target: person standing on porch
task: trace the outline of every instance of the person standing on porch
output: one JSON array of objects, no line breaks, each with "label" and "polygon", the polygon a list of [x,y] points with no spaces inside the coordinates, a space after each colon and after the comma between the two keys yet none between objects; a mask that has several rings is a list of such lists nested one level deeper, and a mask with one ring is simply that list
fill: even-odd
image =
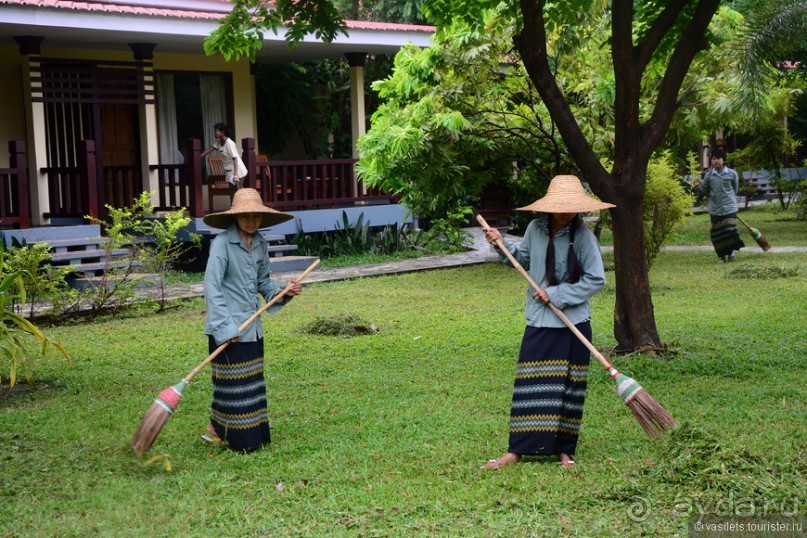
[{"label": "person standing on porch", "polygon": [[[525,455],[552,455],[565,467],[572,467],[582,418],[590,356],[589,350],[548,306],[550,302],[564,313],[590,342],[592,334],[589,298],[602,289],[605,283],[604,268],[597,239],[583,222],[579,213],[616,207],[588,197],[578,177],[562,174],[551,181],[546,196],[519,210],[541,212],[547,215],[530,221],[520,245],[505,242],[505,247],[543,289],[536,291],[530,287],[527,291],[526,318],[527,325],[521,342],[511,407],[508,451],[498,459],[489,461],[482,469],[497,469],[519,461]],[[489,243],[494,244],[503,236],[494,228],[485,228],[484,233]],[[501,260],[509,265],[507,258],[500,252]]]},{"label": "person standing on porch", "polygon": [[695,180],[696,189],[701,193],[708,196],[708,203],[707,208],[710,215],[711,225],[710,238],[718,257],[718,263],[723,263],[727,261],[735,261],[735,251],[745,247],[737,228],[737,214],[738,210],[737,197],[739,186],[738,174],[724,164],[726,156],[724,149],[718,148],[712,152],[711,159],[712,167],[705,172],[701,180]]},{"label": "person standing on porch", "polygon": [[[258,317],[241,333],[237,328],[261,307],[259,294],[267,301],[283,290],[284,284],[270,278],[271,274],[267,243],[259,229],[290,220],[292,216],[266,207],[256,189],[244,188],[236,191],[230,210],[206,215],[203,220],[209,226],[226,230],[214,238],[211,244],[204,280],[204,290],[207,309],[204,332],[208,336],[210,353],[227,341],[229,345],[212,362],[213,397],[209,424],[203,439],[211,444],[226,444],[229,448],[240,451],[252,451],[270,442],[270,433],[263,362],[264,352],[262,322]],[[282,300],[269,308],[269,312],[276,311],[301,292],[301,283],[296,279],[291,279],[289,290]]]},{"label": "person standing on porch", "polygon": [[241,179],[247,175],[247,170],[242,160],[239,156],[237,147],[235,143],[232,139],[232,133],[229,127],[224,123],[218,123],[214,125],[214,134],[216,142],[201,153],[202,159],[214,151],[218,151],[221,157],[226,179],[230,184],[238,187]]}]

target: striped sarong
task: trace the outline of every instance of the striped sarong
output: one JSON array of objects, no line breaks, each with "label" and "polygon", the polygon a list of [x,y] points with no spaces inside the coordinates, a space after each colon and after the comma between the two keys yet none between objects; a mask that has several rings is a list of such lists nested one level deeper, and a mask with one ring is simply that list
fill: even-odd
[{"label": "striped sarong", "polygon": [[710,238],[718,257],[730,256],[734,250],[739,250],[745,246],[738,232],[736,213],[726,215],[718,216],[711,216],[711,221],[712,225],[710,234]]},{"label": "striped sarong", "polygon": [[[250,451],[270,442],[270,431],[267,407],[266,388],[264,379],[263,340],[255,342],[237,342],[229,344],[225,350],[212,361],[213,400],[211,407],[211,421],[218,436],[226,442],[232,449]],[[218,347],[214,339],[209,336],[209,348],[211,353]]]},{"label": "striped sarong", "polygon": [[[539,328],[527,326],[523,335],[513,394],[510,422],[509,452],[524,455],[551,455],[563,453],[571,456],[575,453],[583,411],[590,355],[589,350],[567,328]],[[591,339],[590,321],[575,325],[587,339]]]}]

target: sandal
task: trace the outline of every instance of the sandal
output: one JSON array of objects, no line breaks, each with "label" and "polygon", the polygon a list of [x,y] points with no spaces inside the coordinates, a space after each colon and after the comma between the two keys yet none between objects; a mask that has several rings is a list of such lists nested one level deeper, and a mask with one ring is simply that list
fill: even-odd
[{"label": "sandal", "polygon": [[203,434],[200,436],[202,440],[209,444],[216,445],[223,445],[223,440],[219,436],[208,428],[205,434]]},{"label": "sandal", "polygon": [[200,436],[202,440],[209,444],[216,445],[222,445],[222,441],[219,437],[210,435],[208,434],[204,434]]},{"label": "sandal", "polygon": [[484,465],[479,468],[485,470],[496,470],[508,465],[510,463],[498,461],[500,460],[491,459]]}]

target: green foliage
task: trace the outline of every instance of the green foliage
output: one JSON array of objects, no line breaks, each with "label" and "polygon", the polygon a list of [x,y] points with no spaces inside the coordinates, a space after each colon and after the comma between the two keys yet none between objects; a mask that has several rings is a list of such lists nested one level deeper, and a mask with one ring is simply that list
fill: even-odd
[{"label": "green foliage", "polygon": [[752,120],[774,109],[768,89],[772,85],[778,85],[781,78],[789,76],[778,69],[781,62],[794,60],[805,56],[804,36],[807,32],[807,4],[802,0],[770,0],[763,2],[746,2],[738,7],[746,15],[746,19],[732,47],[736,66],[741,76],[742,86],[738,103],[741,108],[751,110]]},{"label": "green foliage", "polygon": [[649,267],[658,255],[666,240],[676,227],[684,221],[687,216],[692,214],[695,198],[682,183],[671,156],[669,152],[663,152],[652,158],[648,166],[646,189],[643,207],[644,213],[643,221],[644,225],[646,256]]},{"label": "green foliage", "polygon": [[360,0],[334,0],[334,5],[347,19],[416,24],[426,22],[420,10],[424,0],[375,0],[371,3]]},{"label": "green foliage", "polygon": [[276,33],[281,27],[286,29],[285,37],[290,46],[297,45],[306,35],[311,34],[318,39],[329,42],[341,34],[347,35],[347,26],[331,0],[274,0],[270,2],[265,0],[232,0],[233,5],[229,14],[220,20],[219,25],[204,41],[204,48],[207,55],[221,54],[227,61],[244,57],[255,63],[255,53],[262,47],[264,33],[269,31]]},{"label": "green foliage", "polygon": [[18,314],[23,314],[23,309],[28,308],[28,317],[34,317],[38,308],[49,302],[51,313],[58,312],[68,304],[74,304],[79,293],[68,286],[66,279],[73,273],[73,269],[69,267],[55,267],[51,265],[52,255],[48,246],[40,244],[14,246],[7,248],[4,262],[8,272],[20,274],[22,287],[26,291],[25,296],[28,301],[28,305],[20,303],[14,305],[14,311]]},{"label": "green foliage", "polygon": [[458,206],[448,213],[446,217],[432,221],[429,229],[423,235],[426,246],[430,251],[438,253],[447,253],[460,252],[465,250],[464,243],[467,237],[466,233],[460,228],[469,221],[473,214],[472,208],[465,206]]},{"label": "green foliage", "polygon": [[355,256],[367,253],[386,255],[398,252],[404,252],[422,248],[427,241],[421,231],[411,231],[395,224],[383,227],[374,231],[369,221],[365,221],[363,212],[354,223],[350,223],[347,213],[343,210],[341,221],[335,222],[333,230],[314,234],[306,234],[298,221],[298,231],[292,241],[297,246],[300,253],[325,259],[333,257],[346,256]]},{"label": "green foliage", "polygon": [[[103,310],[118,311],[131,305],[137,281],[134,277],[135,272],[140,263],[143,242],[139,238],[149,231],[144,218],[152,213],[151,193],[143,192],[133,202],[131,206],[120,208],[106,205],[109,215],[108,220],[100,220],[91,216],[85,217],[103,228],[106,239],[102,246],[104,251],[104,266],[102,275],[83,292],[82,301],[89,307],[90,317],[93,317]],[[128,253],[121,258],[115,253],[124,248]]]},{"label": "green foliage", "polygon": [[146,249],[146,255],[141,258],[145,269],[158,273],[158,283],[159,295],[157,299],[157,312],[164,310],[167,302],[167,291],[166,274],[181,260],[185,259],[190,251],[201,244],[201,235],[193,233],[189,235],[184,242],[179,240],[179,234],[190,224],[191,219],[185,215],[185,207],[165,215],[164,219],[148,219],[143,222],[143,230],[154,247]]},{"label": "green foliage", "polygon": [[[458,25],[440,32],[430,48],[423,50],[411,45],[403,48],[396,57],[393,75],[372,85],[383,101],[373,116],[371,128],[358,144],[362,156],[356,172],[368,185],[379,186],[401,196],[401,202],[424,219],[439,220],[459,210],[466,198],[477,196],[486,183],[504,180],[512,183],[518,192],[526,191],[530,202],[554,173],[572,166],[553,124],[512,47],[514,20],[502,11],[489,14],[485,29]],[[518,174],[514,174],[514,163],[519,163]]]},{"label": "green foliage", "polygon": [[60,352],[69,363],[70,357],[64,348],[45,334],[42,330],[28,320],[13,311],[15,303],[25,304],[26,298],[25,281],[21,271],[10,267],[6,262],[6,249],[4,244],[0,241],[0,383],[8,379],[9,391],[16,385],[19,369],[30,383],[34,382],[30,366],[34,359],[30,349],[32,339],[43,355],[50,346]]},{"label": "green foliage", "polygon": [[[807,220],[807,179],[803,179],[798,184],[795,195],[796,199],[794,204],[795,208],[795,219],[802,221]],[[803,164],[807,167],[807,163]]]}]

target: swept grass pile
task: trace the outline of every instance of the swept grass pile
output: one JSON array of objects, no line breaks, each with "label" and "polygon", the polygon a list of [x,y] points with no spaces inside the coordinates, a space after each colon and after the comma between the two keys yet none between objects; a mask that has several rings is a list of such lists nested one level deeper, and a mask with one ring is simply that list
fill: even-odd
[{"label": "swept grass pile", "polygon": [[739,263],[731,269],[727,275],[728,278],[743,279],[753,279],[768,280],[782,278],[789,278],[803,276],[807,276],[807,267],[803,266],[795,266],[786,264],[770,267],[747,263]]},{"label": "swept grass pile", "polygon": [[346,312],[334,315],[319,315],[313,320],[302,328],[302,332],[313,335],[328,336],[338,336],[349,337],[372,334],[378,332],[377,327],[360,316],[349,312]]}]

